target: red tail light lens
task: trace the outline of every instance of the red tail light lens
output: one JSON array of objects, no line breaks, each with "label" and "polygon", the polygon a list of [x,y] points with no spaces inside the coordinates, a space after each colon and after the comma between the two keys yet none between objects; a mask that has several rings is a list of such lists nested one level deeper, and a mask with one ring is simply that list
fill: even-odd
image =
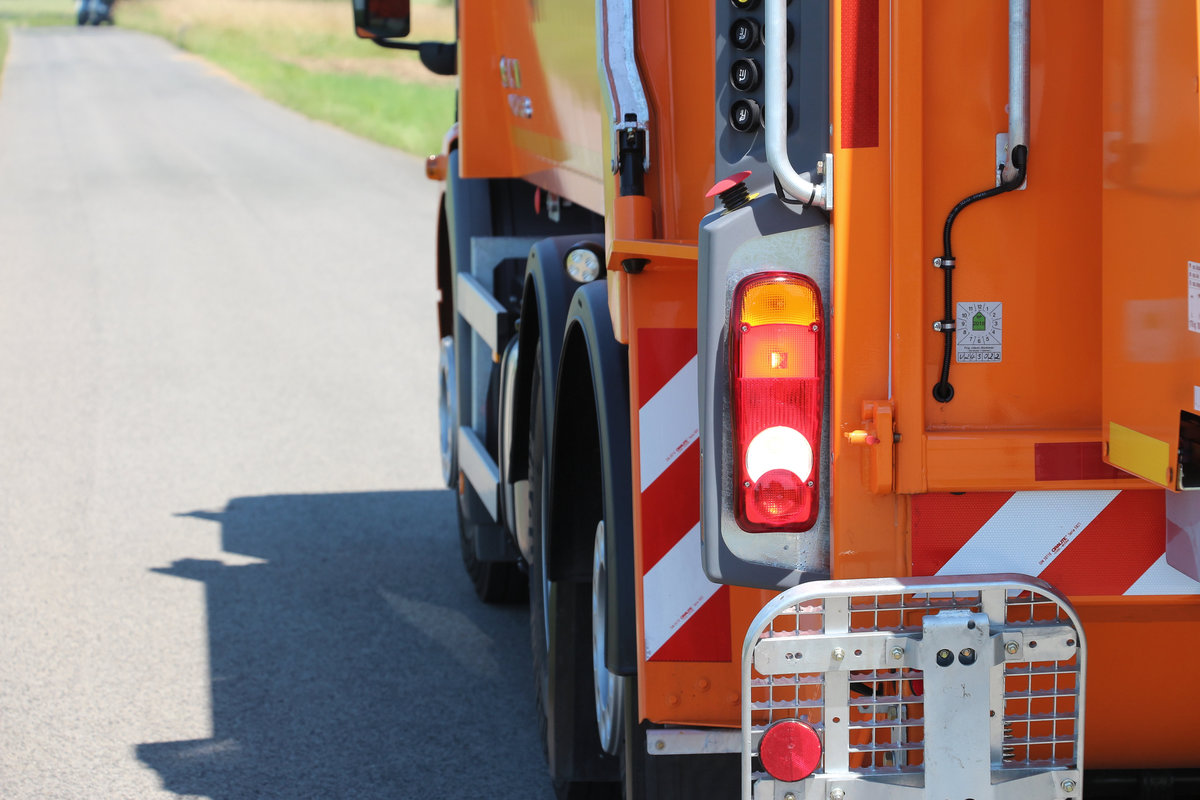
[{"label": "red tail light lens", "polygon": [[824,402],[824,322],[820,292],[815,283],[805,276],[782,272],[768,272],[745,278],[734,291],[731,324],[731,390],[735,467],[735,515],[741,529],[754,532],[810,530],[815,523],[819,508],[819,453]]}]

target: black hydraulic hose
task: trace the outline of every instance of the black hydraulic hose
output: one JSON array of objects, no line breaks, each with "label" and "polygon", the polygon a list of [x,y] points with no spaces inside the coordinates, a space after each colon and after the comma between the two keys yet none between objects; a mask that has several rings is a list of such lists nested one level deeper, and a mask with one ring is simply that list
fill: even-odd
[{"label": "black hydraulic hose", "polygon": [[1025,182],[1027,163],[1027,148],[1023,145],[1015,146],[1010,154],[1011,164],[1017,171],[1013,178],[993,188],[970,195],[959,202],[948,214],[943,229],[943,256],[934,263],[944,271],[944,312],[938,328],[944,336],[943,360],[939,382],[933,388],[933,395],[936,402],[947,403],[954,397],[954,389],[948,378],[954,349],[954,337],[956,326],[953,302],[953,271],[956,266],[952,248],[952,229],[956,217],[971,204],[1018,188]]}]

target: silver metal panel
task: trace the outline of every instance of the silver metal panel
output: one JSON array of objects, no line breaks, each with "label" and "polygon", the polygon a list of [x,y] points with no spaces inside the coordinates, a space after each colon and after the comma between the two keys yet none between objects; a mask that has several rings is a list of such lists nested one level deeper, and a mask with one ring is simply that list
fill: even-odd
[{"label": "silver metal panel", "polygon": [[470,427],[459,427],[458,453],[460,469],[475,490],[494,521],[499,521],[499,493],[500,479],[498,467],[489,454],[484,444]]},{"label": "silver metal panel", "polygon": [[934,796],[982,797],[991,792],[990,673],[994,667],[991,656],[989,620],[986,614],[960,610],[948,610],[924,617],[922,627],[923,643],[921,665],[924,675],[925,712],[924,735],[926,794]]},{"label": "silver metal panel", "polygon": [[[751,626],[742,649],[742,799],[801,800],[808,798],[971,798],[977,800],[1080,797],[1084,726],[1086,647],[1079,618],[1066,600],[1042,580],[1016,575],[808,582],[783,593],[765,607]],[[752,770],[758,739],[771,722],[788,718],[805,719],[823,739],[823,763],[804,781],[784,784]],[[784,668],[790,652],[794,664],[799,651],[801,667]]]},{"label": "silver metal panel", "polygon": [[611,148],[612,172],[617,170],[618,137],[621,131],[632,129],[647,130],[647,144],[643,167],[648,172],[650,165],[650,148],[648,139],[649,107],[635,56],[633,0],[601,0],[596,4],[597,68],[605,95],[605,102],[611,128],[609,144]]},{"label": "silver metal panel", "polygon": [[739,730],[719,729],[657,729],[648,731],[646,744],[648,755],[724,754],[737,753],[741,752],[741,734]]},{"label": "silver metal panel", "polygon": [[495,353],[499,352],[503,335],[502,325],[507,325],[507,311],[476,278],[465,273],[459,273],[457,277],[457,290],[458,312],[469,325]]}]

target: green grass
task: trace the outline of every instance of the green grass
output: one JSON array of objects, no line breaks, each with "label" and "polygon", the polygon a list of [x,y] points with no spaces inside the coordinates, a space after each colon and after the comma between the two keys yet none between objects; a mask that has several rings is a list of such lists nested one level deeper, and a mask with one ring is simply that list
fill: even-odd
[{"label": "green grass", "polygon": [[0,72],[2,72],[8,51],[11,27],[69,25],[74,23],[74,3],[69,0],[0,0]]},{"label": "green grass", "polygon": [[[415,54],[385,50],[353,36],[349,0],[119,0],[114,9],[118,27],[140,30],[161,37],[219,67],[265,97],[317,120],[325,121],[369,139],[419,155],[439,152],[442,138],[454,117],[455,90],[451,81],[432,79],[415,62]],[[74,25],[74,0],[0,0],[0,65],[7,51],[9,27],[28,25]],[[413,14],[424,14],[424,29],[414,21],[414,38],[442,39],[451,34],[453,22],[444,2],[417,2]]]},{"label": "green grass", "polygon": [[[325,121],[368,139],[421,156],[440,151],[442,138],[454,117],[455,91],[451,81],[431,82],[416,65],[405,71],[413,77],[395,77],[396,60],[413,58],[411,54],[385,50],[353,36],[349,1],[279,0],[261,3],[258,10],[293,7],[298,15],[294,26],[219,8],[210,3],[186,17],[180,12],[180,1],[159,3],[124,0],[114,8],[118,25],[158,35],[216,65],[267,98],[315,119]],[[339,15],[336,28],[308,19],[315,6],[333,7]],[[240,0],[250,7],[256,0]]]}]

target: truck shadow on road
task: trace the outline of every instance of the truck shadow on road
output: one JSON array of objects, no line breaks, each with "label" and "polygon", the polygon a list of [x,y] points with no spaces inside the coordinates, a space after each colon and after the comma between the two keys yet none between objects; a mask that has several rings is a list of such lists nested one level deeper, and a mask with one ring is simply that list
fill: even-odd
[{"label": "truck shadow on road", "polygon": [[156,572],[205,584],[210,655],[213,736],[207,739],[139,744],[135,750],[140,760],[157,771],[168,791],[223,800],[246,798],[416,798],[460,795],[469,786],[495,797],[532,797],[547,784],[535,720],[529,674],[528,619],[525,607],[487,607],[477,603],[459,561],[452,495],[444,490],[316,495],[284,495],[236,498],[220,513],[197,511],[182,515],[220,523],[224,551],[242,556],[232,566],[219,561],[184,559]]}]

